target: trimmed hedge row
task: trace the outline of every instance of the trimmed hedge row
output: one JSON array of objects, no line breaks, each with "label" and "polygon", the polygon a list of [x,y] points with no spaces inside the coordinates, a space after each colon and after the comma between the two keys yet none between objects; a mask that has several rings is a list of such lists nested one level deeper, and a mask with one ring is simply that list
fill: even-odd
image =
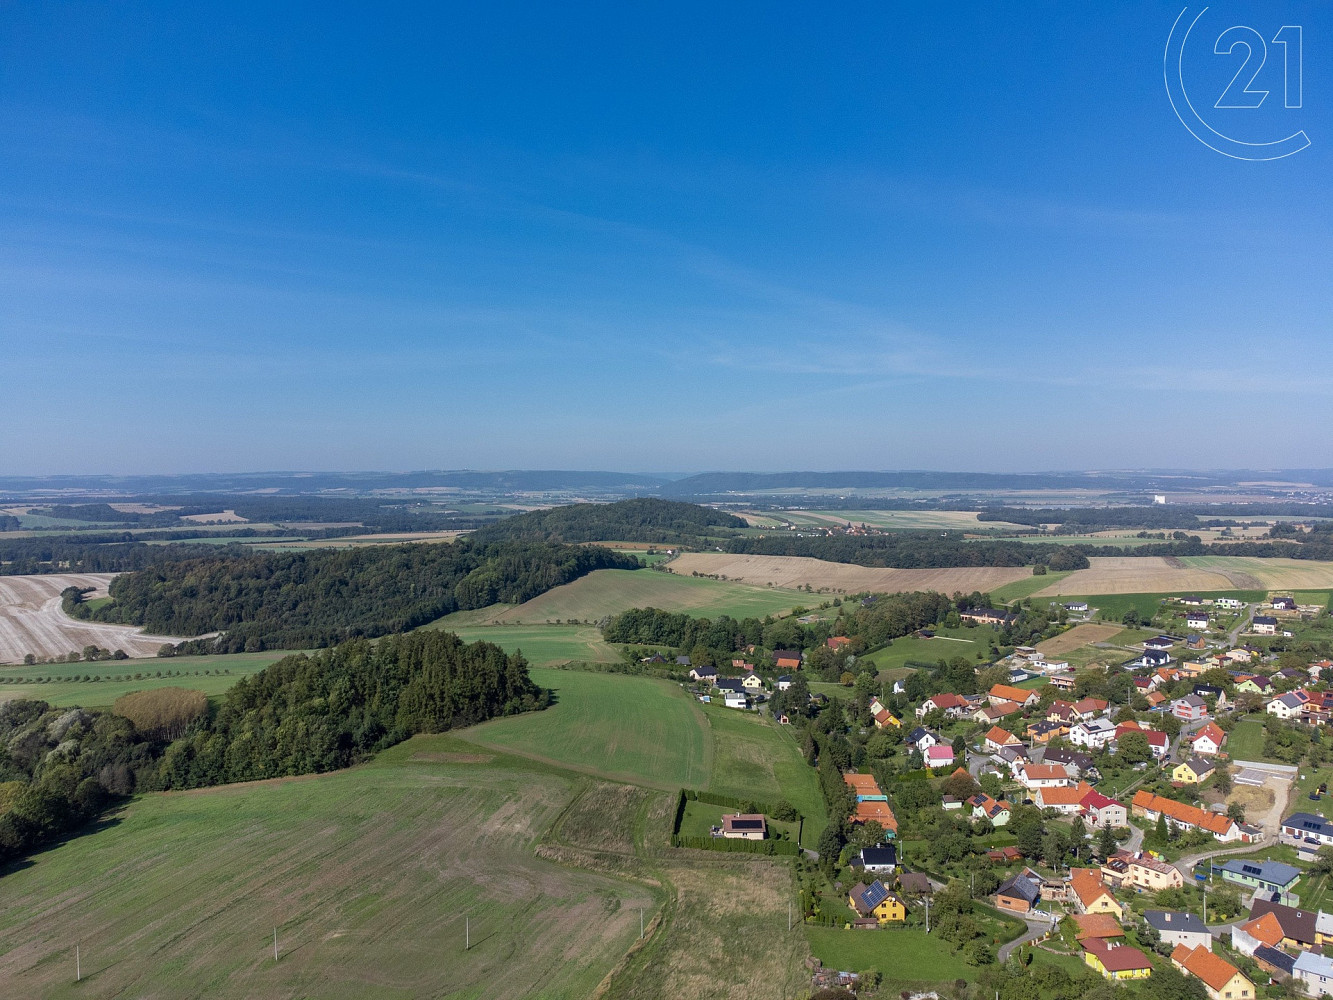
[{"label": "trimmed hedge row", "polygon": [[789,841],[767,839],[760,841],[714,837],[705,837],[683,836],[673,834],[671,841],[672,847],[731,852],[751,853],[772,856],[777,855],[796,856],[799,852],[797,845]]}]

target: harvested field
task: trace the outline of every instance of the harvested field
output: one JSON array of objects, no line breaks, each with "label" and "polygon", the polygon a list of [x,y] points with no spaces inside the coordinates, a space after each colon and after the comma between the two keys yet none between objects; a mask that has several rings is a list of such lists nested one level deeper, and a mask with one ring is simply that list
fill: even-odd
[{"label": "harvested field", "polygon": [[81,621],[69,618],[61,609],[61,591],[70,586],[96,587],[90,598],[105,597],[112,574],[0,576],[0,663],[19,664],[28,652],[39,658],[63,656],[92,644],[108,650],[122,649],[131,657],[154,656],[161,645],[168,642],[179,642],[178,638],[145,635],[133,627]]},{"label": "harvested field", "polygon": [[[1319,590],[1333,587],[1333,562],[1294,559],[1212,556],[1184,557],[1181,562],[1192,570],[1203,570],[1220,573],[1232,580],[1238,589]],[[1256,581],[1253,586],[1241,586],[1239,579]]]},{"label": "harvested field", "polygon": [[239,515],[233,510],[201,514],[181,515],[181,520],[202,524],[217,523],[246,523],[247,519]]},{"label": "harvested field", "polygon": [[1079,624],[1067,632],[1037,644],[1036,648],[1044,654],[1051,656],[1063,655],[1082,646],[1107,641],[1122,631],[1122,625]]},{"label": "harvested field", "polygon": [[791,588],[809,585],[818,590],[849,592],[870,591],[882,592],[933,591],[949,594],[956,592],[987,591],[1032,576],[1031,567],[973,567],[934,569],[901,569],[873,568],[809,558],[715,553],[685,553],[667,565],[672,572],[688,576],[693,573],[716,575],[751,584]]},{"label": "harvested field", "polygon": [[1244,584],[1219,571],[1181,565],[1181,560],[1170,560],[1164,557],[1093,557],[1089,569],[1076,571],[1037,593],[1033,597],[1055,597],[1069,595],[1160,593],[1195,591],[1226,591],[1236,589],[1256,589],[1252,582]]}]

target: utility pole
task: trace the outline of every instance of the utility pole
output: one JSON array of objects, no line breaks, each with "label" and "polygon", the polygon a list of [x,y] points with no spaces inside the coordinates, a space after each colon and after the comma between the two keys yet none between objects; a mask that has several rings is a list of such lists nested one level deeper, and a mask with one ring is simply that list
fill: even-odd
[{"label": "utility pole", "polygon": [[930,904],[929,896],[927,896],[926,901],[926,932],[929,933],[930,929],[929,902]]},{"label": "utility pole", "polygon": [[76,941],[76,982],[81,981],[81,965],[80,946]]},{"label": "utility pole", "polygon": [[465,914],[465,951],[470,951],[470,917]]},{"label": "utility pole", "polygon": [[276,927],[274,925],[273,934],[273,944],[274,960],[275,962],[279,961],[279,950],[278,935]]}]

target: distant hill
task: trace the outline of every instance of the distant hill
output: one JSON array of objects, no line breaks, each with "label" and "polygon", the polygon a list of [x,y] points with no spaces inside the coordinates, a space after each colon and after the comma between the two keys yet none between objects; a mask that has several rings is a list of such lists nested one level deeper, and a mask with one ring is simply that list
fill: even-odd
[{"label": "distant hill", "polygon": [[917,471],[874,472],[848,471],[844,472],[803,472],[757,473],[716,472],[699,474],[665,484],[660,491],[662,496],[683,497],[716,497],[721,495],[787,491],[798,494],[811,490],[889,489],[893,488],[960,491],[975,490],[1039,490],[1062,489],[1129,490],[1178,490],[1218,485],[1229,480],[1210,474],[1166,475],[1092,472],[1017,474]]},{"label": "distant hill", "polygon": [[576,543],[604,541],[625,541],[683,545],[697,544],[700,539],[730,534],[732,529],[745,528],[746,522],[738,517],[694,504],[641,497],[607,504],[575,504],[517,515],[481,529],[469,537],[476,542],[508,540]]}]

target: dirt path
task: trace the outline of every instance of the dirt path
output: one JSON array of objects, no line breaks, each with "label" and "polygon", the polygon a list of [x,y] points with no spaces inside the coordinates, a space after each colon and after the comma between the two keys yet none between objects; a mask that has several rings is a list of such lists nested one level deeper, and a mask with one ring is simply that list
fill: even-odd
[{"label": "dirt path", "polygon": [[60,574],[27,576],[0,576],[0,664],[20,664],[29,652],[38,658],[61,657],[90,645],[112,650],[121,649],[131,657],[153,656],[164,642],[179,642],[179,638],[146,635],[134,627],[81,621],[69,618],[61,609],[61,591],[70,586],[95,588],[89,597],[106,596],[112,574]]}]

